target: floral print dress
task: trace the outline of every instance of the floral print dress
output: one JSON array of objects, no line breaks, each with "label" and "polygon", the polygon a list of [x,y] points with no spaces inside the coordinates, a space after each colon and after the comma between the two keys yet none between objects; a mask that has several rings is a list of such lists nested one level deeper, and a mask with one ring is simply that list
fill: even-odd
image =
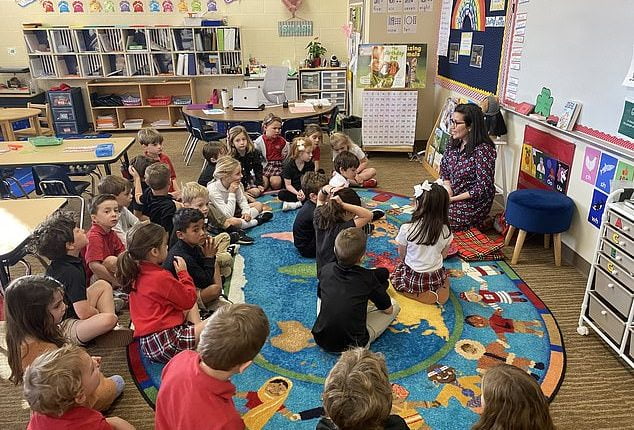
[{"label": "floral print dress", "polygon": [[441,178],[450,182],[454,197],[468,191],[471,197],[467,199],[450,203],[449,210],[449,220],[452,231],[459,231],[466,230],[472,227],[479,227],[488,215],[490,211],[495,193],[494,178],[495,170],[496,150],[493,144],[481,143],[475,147],[472,153],[468,155],[461,151],[459,146],[448,146],[441,162],[440,171]]}]

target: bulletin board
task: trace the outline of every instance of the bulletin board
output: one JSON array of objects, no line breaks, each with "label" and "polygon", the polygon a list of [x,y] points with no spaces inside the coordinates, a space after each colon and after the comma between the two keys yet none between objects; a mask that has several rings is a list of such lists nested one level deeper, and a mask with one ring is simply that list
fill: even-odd
[{"label": "bulletin board", "polygon": [[513,107],[522,102],[534,104],[543,87],[549,89],[552,98],[550,109],[551,114],[561,115],[567,101],[572,100],[580,102],[582,106],[575,130],[608,142],[608,147],[617,152],[623,148],[634,150],[634,139],[619,133],[627,99],[634,101],[634,85],[629,87],[625,85],[626,76],[632,74],[630,67],[632,63],[634,39],[632,29],[634,14],[634,6],[631,0],[612,0],[606,3],[586,2],[574,0],[532,0],[528,2],[520,0],[508,0],[515,11],[508,24],[512,30],[509,58],[505,60],[505,79],[500,92],[503,103],[507,106]]},{"label": "bulletin board", "polygon": [[507,16],[506,0],[453,0],[449,37],[449,44],[447,55],[438,57],[438,81],[440,85],[459,92],[470,95],[474,93],[482,95],[497,94]]}]

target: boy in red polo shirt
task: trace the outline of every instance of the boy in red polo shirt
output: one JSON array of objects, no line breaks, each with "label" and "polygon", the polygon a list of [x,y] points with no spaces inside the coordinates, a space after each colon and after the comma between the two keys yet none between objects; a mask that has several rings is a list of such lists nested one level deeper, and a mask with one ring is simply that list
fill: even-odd
[{"label": "boy in red polo shirt", "polygon": [[176,180],[176,173],[173,165],[170,159],[163,151],[163,137],[155,128],[142,128],[137,135],[137,140],[143,147],[145,157],[146,156],[153,160],[158,161],[168,166],[170,173],[170,182],[169,193],[177,199],[180,199],[180,188]]},{"label": "boy in red polo shirt", "polygon": [[112,286],[118,286],[119,284],[114,277],[116,266],[117,256],[123,252],[125,248],[123,244],[113,229],[117,224],[119,219],[119,207],[115,196],[111,194],[101,194],[94,198],[91,205],[91,212],[92,225],[88,233],[88,244],[86,248],[84,257],[85,261],[88,266],[88,275],[90,280],[93,275],[98,279],[102,279],[109,282]]},{"label": "boy in red polo shirt", "polygon": [[198,430],[204,428],[210,430],[243,430],[245,426],[233,403],[232,397],[237,390],[230,380],[232,375],[243,372],[251,363],[262,347],[269,334],[269,322],[261,307],[248,304],[232,304],[220,308],[210,317],[200,336],[197,351],[186,350],[181,352],[171,359],[162,372],[162,381],[156,403],[155,430],[177,429],[184,430]]}]

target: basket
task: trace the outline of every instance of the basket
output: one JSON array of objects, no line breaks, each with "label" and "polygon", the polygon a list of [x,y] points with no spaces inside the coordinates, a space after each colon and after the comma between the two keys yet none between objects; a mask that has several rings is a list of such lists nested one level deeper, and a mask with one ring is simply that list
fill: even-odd
[{"label": "basket", "polygon": [[124,106],[141,106],[141,98],[137,96],[131,95],[127,94],[129,95],[126,95],[122,96],[122,102]]},{"label": "basket", "polygon": [[174,96],[173,99],[173,104],[176,105],[188,105],[192,103],[192,99],[191,96]]},{"label": "basket", "polygon": [[147,101],[148,105],[153,106],[167,106],[171,104],[172,98],[171,96],[158,96],[154,97],[151,97],[147,99]]},{"label": "basket", "polygon": [[143,125],[143,119],[128,119],[123,122],[123,127],[126,129],[141,129]]},{"label": "basket", "polygon": [[29,137],[28,140],[32,145],[37,147],[42,146],[52,146],[61,145],[63,142],[63,138],[60,138],[48,136],[39,136],[35,137]]}]

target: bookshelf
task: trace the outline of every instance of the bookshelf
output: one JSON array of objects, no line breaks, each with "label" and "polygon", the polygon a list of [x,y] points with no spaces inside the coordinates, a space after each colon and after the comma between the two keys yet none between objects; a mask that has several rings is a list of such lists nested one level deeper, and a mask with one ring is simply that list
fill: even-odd
[{"label": "bookshelf", "polygon": [[303,100],[313,98],[329,99],[332,104],[336,104],[341,112],[347,112],[347,69],[339,67],[337,68],[300,68],[299,73],[300,98]]},{"label": "bookshelf", "polygon": [[240,28],[232,26],[206,27],[196,26],[119,26],[61,27],[22,27],[32,76],[36,79],[117,79],[192,76],[240,76],[243,70]]},{"label": "bookshelf", "polygon": [[191,80],[147,81],[131,82],[104,80],[87,82],[87,87],[90,98],[90,109],[95,131],[135,130],[142,127],[152,126],[158,129],[181,129],[186,127],[182,120],[181,110],[183,106],[192,102],[193,86]]}]

